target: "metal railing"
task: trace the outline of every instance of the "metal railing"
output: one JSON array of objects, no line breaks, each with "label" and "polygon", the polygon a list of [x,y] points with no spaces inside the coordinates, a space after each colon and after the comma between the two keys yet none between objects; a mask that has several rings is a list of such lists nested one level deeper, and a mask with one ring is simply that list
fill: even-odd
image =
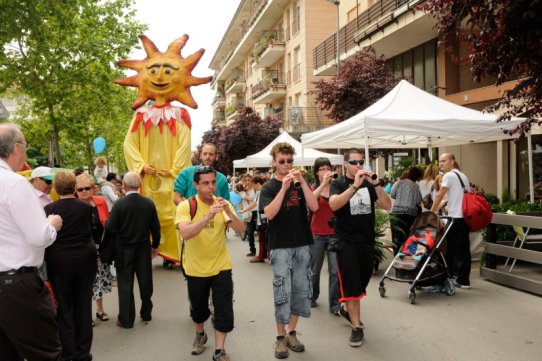
[{"label": "metal railing", "polygon": [[324,129],[336,123],[332,120],[327,118],[323,112],[318,107],[291,107],[286,110],[276,111],[274,116],[280,120],[282,124],[282,128],[290,133],[299,134]]},{"label": "metal railing", "polygon": [[274,86],[284,86],[285,84],[284,77],[284,73],[280,72],[277,70],[262,70],[262,78],[255,84],[251,85],[250,89],[251,93],[251,99],[255,99],[264,94],[268,91]]},{"label": "metal railing", "polygon": [[[370,7],[344,26],[339,29],[339,52],[343,54],[358,46],[354,38],[356,34],[359,30],[363,29],[386,15],[390,14],[398,8],[408,2],[408,0],[378,0]],[[337,55],[337,35],[334,33],[313,49],[313,68],[317,69],[336,59]]]},{"label": "metal railing", "polygon": [[240,69],[234,69],[231,74],[230,76],[225,82],[224,89],[225,87],[226,91],[237,81],[245,81],[245,74],[244,70]]},{"label": "metal railing", "polygon": [[[485,278],[495,282],[537,294],[542,296],[542,282],[536,277],[530,277],[529,273],[525,271],[512,273],[512,269],[507,270],[504,266],[499,266],[497,256],[506,257],[523,261],[531,266],[529,269],[534,270],[536,275],[540,272],[542,261],[542,253],[538,250],[519,248],[509,245],[514,240],[508,240],[504,243],[497,243],[497,225],[503,225],[525,227],[533,229],[542,229],[542,218],[541,214],[515,215],[495,213],[490,224],[487,229],[486,258],[485,266],[480,267],[480,275]],[[531,265],[535,265],[534,269]]]},{"label": "metal railing", "polygon": [[227,117],[232,114],[235,113],[240,106],[245,106],[245,104],[244,100],[236,100],[226,107],[225,111],[226,117]]},{"label": "metal railing", "polygon": [[284,39],[284,30],[266,30],[262,36],[257,43],[256,43],[252,52],[252,56],[256,62],[260,55],[262,55],[269,46],[276,43],[280,44],[284,44],[285,40]]}]

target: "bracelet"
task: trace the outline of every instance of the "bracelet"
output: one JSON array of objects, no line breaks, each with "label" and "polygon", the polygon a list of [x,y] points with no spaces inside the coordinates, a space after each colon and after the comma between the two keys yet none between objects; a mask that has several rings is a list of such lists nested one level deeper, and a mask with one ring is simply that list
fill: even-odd
[{"label": "bracelet", "polygon": [[351,186],[350,184],[350,188],[354,191],[355,194],[359,188],[360,187],[357,187],[352,184]]}]

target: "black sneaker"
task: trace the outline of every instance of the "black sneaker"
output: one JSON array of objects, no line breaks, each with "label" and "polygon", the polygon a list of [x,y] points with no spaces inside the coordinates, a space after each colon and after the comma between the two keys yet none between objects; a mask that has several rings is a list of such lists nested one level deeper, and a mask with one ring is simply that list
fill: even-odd
[{"label": "black sneaker", "polygon": [[349,340],[349,345],[352,347],[359,347],[362,345],[364,336],[364,332],[362,328],[353,328]]},{"label": "black sneaker", "polygon": [[[346,309],[342,306],[335,312],[334,312],[336,316],[342,317],[351,327],[352,323],[350,317]],[[364,325],[363,322],[360,321],[360,328],[364,329]]]},{"label": "black sneaker", "polygon": [[316,300],[311,300],[310,307],[313,308],[317,307],[317,303]]}]

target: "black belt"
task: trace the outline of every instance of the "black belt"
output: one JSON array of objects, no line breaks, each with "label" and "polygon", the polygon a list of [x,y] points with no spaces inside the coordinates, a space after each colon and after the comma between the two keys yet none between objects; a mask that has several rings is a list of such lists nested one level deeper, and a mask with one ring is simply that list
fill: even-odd
[{"label": "black belt", "polygon": [[0,272],[0,276],[10,276],[15,275],[28,273],[35,272],[37,271],[37,267],[22,267],[18,269],[14,269],[6,271]]}]

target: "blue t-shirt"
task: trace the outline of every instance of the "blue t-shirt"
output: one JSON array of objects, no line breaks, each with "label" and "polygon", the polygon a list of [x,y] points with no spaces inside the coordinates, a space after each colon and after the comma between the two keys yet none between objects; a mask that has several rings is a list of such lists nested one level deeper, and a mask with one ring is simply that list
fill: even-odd
[{"label": "blue t-shirt", "polygon": [[[201,168],[200,164],[195,166],[187,167],[181,172],[175,180],[174,185],[174,191],[182,196],[186,199],[197,194],[197,192],[193,184],[194,179],[194,175],[197,169]],[[216,190],[216,195],[230,201],[230,196],[227,178],[221,173],[217,171],[216,174],[217,187]]]}]

